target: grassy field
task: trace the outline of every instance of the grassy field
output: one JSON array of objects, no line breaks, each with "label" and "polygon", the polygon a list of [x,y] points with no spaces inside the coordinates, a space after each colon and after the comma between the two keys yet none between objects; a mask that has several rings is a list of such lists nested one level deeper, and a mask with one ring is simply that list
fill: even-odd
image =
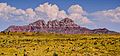
[{"label": "grassy field", "polygon": [[0,56],[120,56],[120,34],[62,34],[46,33],[0,33]]}]

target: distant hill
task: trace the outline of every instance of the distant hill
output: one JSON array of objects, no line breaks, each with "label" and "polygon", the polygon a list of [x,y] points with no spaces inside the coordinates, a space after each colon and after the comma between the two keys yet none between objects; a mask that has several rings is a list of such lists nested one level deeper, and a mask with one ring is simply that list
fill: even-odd
[{"label": "distant hill", "polygon": [[118,32],[112,31],[111,31],[105,28],[101,29],[93,29],[93,30],[83,27],[80,26],[74,23],[74,21],[68,18],[66,18],[60,21],[56,20],[50,21],[49,20],[46,24],[44,20],[39,20],[35,22],[31,23],[28,25],[21,26],[17,26],[13,25],[4,30],[6,32],[40,32],[53,33],[57,33],[72,34],[114,34]]}]

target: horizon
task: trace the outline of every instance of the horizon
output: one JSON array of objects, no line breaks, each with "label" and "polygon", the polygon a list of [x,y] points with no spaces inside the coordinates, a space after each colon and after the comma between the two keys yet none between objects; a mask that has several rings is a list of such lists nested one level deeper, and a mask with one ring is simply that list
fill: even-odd
[{"label": "horizon", "polygon": [[18,1],[14,0],[11,1],[5,0],[2,1],[0,0],[0,31],[2,31],[6,29],[8,27],[12,25],[24,25],[34,22],[38,20],[43,20],[47,21],[52,20],[56,20],[54,19],[60,20],[65,18],[69,18],[73,20],[78,24],[81,26],[91,29],[102,28],[106,28],[110,30],[120,32],[119,26],[120,24],[120,1],[118,0],[108,0],[104,1],[100,0],[102,1],[92,0],[93,1],[85,0],[87,1],[83,0],[57,0],[59,1],[53,0],[22,0]]}]

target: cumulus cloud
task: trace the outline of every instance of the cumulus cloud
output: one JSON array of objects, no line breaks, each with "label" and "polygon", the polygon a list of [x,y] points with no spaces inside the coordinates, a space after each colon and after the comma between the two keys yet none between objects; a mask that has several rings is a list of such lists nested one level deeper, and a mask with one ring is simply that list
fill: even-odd
[{"label": "cumulus cloud", "polygon": [[77,5],[72,5],[68,10],[69,13],[72,14],[76,13],[79,14],[83,14],[84,12],[83,8],[81,6]]},{"label": "cumulus cloud", "polygon": [[72,5],[68,10],[69,15],[67,16],[70,18],[76,21],[76,20],[83,24],[85,24],[94,23],[92,21],[87,18],[84,14],[87,12],[85,11],[84,11],[82,7],[78,5]]},{"label": "cumulus cloud", "polygon": [[39,15],[39,14],[43,16],[40,17],[45,16],[42,18],[46,19],[47,17],[47,20],[53,20],[62,18],[66,18],[67,16],[65,11],[64,10],[60,10],[58,6],[54,4],[54,5],[47,3],[43,3],[45,4],[39,5],[39,7],[35,8],[35,12]]},{"label": "cumulus cloud", "polygon": [[39,12],[40,14],[41,12],[47,15],[49,17],[47,18],[55,19],[56,18],[59,11],[59,7],[58,9],[57,5],[53,5],[46,3],[45,4],[38,6],[40,7],[35,8],[35,11]]},{"label": "cumulus cloud", "polygon": [[104,22],[109,22],[116,23],[120,23],[120,7],[117,7],[117,8],[103,11],[99,11],[89,14],[89,17],[90,15],[93,19],[94,17],[94,20]]},{"label": "cumulus cloud", "polygon": [[0,3],[0,17],[1,19],[10,20],[18,20],[19,22],[19,20],[28,22],[35,21],[41,19],[46,20],[44,21],[59,19],[57,20],[63,19],[67,17],[76,21],[78,22],[76,23],[87,24],[88,24],[92,22],[93,21],[89,21],[91,20],[87,18],[84,14],[85,12],[82,7],[78,5],[74,5],[70,6],[70,7],[67,12],[63,10],[60,10],[58,6],[56,4],[52,4],[46,3],[40,5],[34,9],[30,8],[29,8],[25,10],[19,9],[14,8],[16,7],[12,7],[9,5],[6,4],[8,3]]},{"label": "cumulus cloud", "polygon": [[28,8],[27,10],[26,8],[26,14],[31,15],[36,15],[36,14],[33,10],[32,8]]},{"label": "cumulus cloud", "polygon": [[25,15],[25,11],[21,9],[17,9],[14,7],[9,6],[11,5],[7,5],[7,3],[0,3],[0,19],[11,20],[18,20],[16,19],[24,20],[20,18],[24,18],[23,15]]},{"label": "cumulus cloud", "polygon": [[65,11],[63,9],[61,12],[60,10],[57,16],[57,18],[64,18],[68,17]]}]

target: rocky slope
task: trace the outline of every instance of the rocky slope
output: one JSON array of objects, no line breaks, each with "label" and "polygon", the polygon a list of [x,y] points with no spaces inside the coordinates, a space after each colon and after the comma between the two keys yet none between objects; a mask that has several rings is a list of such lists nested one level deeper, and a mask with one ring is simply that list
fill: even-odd
[{"label": "rocky slope", "polygon": [[97,29],[91,30],[87,28],[83,27],[81,27],[78,25],[74,23],[74,21],[68,18],[66,18],[60,21],[56,20],[50,21],[49,20],[46,24],[44,20],[39,20],[35,22],[28,24],[30,25],[20,26],[14,26],[14,25],[9,27],[4,31],[7,32],[43,32],[52,33],[50,32],[55,33],[59,33],[74,34],[88,34],[97,33],[98,34],[102,33],[109,34],[116,33],[118,32],[111,31],[105,28],[101,29]]}]

